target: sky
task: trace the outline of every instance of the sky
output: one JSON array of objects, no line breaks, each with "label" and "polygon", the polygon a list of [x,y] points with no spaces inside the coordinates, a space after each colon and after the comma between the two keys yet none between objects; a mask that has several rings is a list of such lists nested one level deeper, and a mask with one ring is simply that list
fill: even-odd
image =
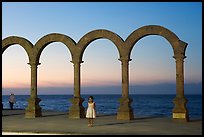
[{"label": "sky", "polygon": [[[87,33],[94,30],[101,29],[109,30],[117,34],[124,40],[135,30],[143,26],[150,25],[159,25],[168,29],[177,35],[182,40],[189,44],[185,52],[187,57],[184,61],[184,72],[185,92],[188,94],[202,94],[202,2],[49,2],[2,2],[2,40],[7,37],[12,36],[19,36],[28,39],[33,45],[42,37],[51,33],[59,33],[64,34],[72,38],[76,43]],[[129,72],[130,94],[176,94],[176,74],[174,54],[170,43],[163,37],[156,35],[150,35],[139,40],[135,45],[132,51],[131,56],[132,61],[129,62]],[[121,94],[121,63],[119,60],[119,55],[117,49],[111,41],[106,39],[99,39],[92,42],[85,51],[83,58],[84,63],[81,64],[81,94]],[[48,45],[43,51],[40,57],[40,61],[41,65],[38,66],[38,94],[73,94],[74,73],[71,56],[65,45],[59,42],[55,42]],[[27,63],[29,62],[28,57],[24,49],[18,45],[13,45],[6,50],[2,55],[2,94],[10,94],[11,91],[17,94],[30,94],[30,67]]]}]

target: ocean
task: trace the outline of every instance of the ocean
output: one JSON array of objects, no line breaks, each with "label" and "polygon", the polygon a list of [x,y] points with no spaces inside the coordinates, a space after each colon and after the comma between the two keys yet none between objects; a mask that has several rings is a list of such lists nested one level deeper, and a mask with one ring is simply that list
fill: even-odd
[{"label": "ocean", "polygon": [[[172,115],[172,110],[174,106],[173,102],[172,101],[175,97],[175,95],[140,95],[135,94],[130,96],[133,100],[133,101],[131,105],[134,111],[134,115],[143,116],[160,116],[171,117]],[[38,96],[41,100],[40,105],[42,109],[42,111],[45,110],[68,112],[69,108],[72,104],[71,105],[70,99],[74,96],[72,95],[38,95]],[[96,101],[96,110],[98,114],[116,114],[119,106],[119,101],[118,101],[121,96],[122,95],[114,95],[110,94],[104,95],[105,94],[97,95],[92,95],[94,98],[95,103]],[[184,96],[188,99],[187,108],[189,111],[189,117],[191,118],[195,118],[202,119],[202,95],[186,95]],[[29,97],[29,95],[15,95],[16,100],[16,104],[14,104],[14,109],[25,109],[28,104],[27,100]],[[9,108],[9,104],[8,101],[9,95],[2,95],[2,101],[4,108]],[[87,108],[87,103],[89,95],[83,95],[82,93],[81,97],[85,99],[83,103],[83,107]]]}]

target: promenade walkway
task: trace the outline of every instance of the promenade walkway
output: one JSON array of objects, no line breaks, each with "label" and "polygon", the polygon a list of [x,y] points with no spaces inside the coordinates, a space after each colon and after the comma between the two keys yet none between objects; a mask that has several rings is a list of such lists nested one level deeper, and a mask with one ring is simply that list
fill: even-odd
[{"label": "promenade walkway", "polygon": [[95,120],[94,127],[87,127],[87,119],[69,119],[68,114],[64,112],[60,112],[44,111],[42,112],[43,116],[33,119],[28,119],[24,118],[24,110],[2,110],[2,135],[13,134],[55,134],[79,135],[88,135],[86,134],[95,135],[101,135],[99,134],[106,135],[202,135],[202,119],[192,119],[188,122],[174,121],[173,119],[166,117],[147,117],[143,116],[137,117],[133,120],[127,121],[129,120],[117,120],[115,115],[98,115]]}]

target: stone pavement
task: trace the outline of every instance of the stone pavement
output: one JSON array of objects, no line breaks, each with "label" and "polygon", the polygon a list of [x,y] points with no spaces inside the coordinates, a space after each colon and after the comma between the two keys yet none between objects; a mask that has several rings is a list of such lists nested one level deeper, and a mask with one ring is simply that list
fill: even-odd
[{"label": "stone pavement", "polygon": [[42,111],[42,117],[31,119],[25,119],[25,110],[2,110],[2,134],[6,135],[7,134],[55,134],[80,135],[84,135],[88,134],[93,135],[202,135],[202,119],[192,119],[188,122],[176,121],[171,118],[165,117],[153,117],[143,116],[137,117],[133,120],[127,121],[129,120],[117,120],[115,115],[97,115],[95,120],[94,127],[87,127],[87,119],[69,119],[67,112],[62,112]]}]

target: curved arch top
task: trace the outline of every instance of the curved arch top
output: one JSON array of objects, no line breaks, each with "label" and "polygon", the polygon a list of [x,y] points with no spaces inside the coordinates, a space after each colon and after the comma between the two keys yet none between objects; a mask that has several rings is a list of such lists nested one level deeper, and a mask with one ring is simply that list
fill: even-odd
[{"label": "curved arch top", "polygon": [[173,47],[175,45],[173,44],[177,41],[179,41],[179,38],[171,31],[166,28],[162,27],[163,26],[153,25],[147,25],[149,26],[144,26],[134,31],[129,35],[125,41],[128,45],[133,46],[134,46],[135,43],[142,38],[149,35],[159,35],[165,38],[170,42]]},{"label": "curved arch top", "polygon": [[120,36],[115,33],[108,30],[100,29],[98,30],[94,30],[90,32],[89,32],[82,37],[79,41],[77,45],[81,50],[80,54],[79,56],[82,61],[82,57],[85,50],[89,44],[95,40],[102,38],[105,38],[113,42],[114,44],[117,48],[120,55],[121,56],[122,52],[121,49],[123,44],[124,46],[124,41]]},{"label": "curved arch top", "polygon": [[28,40],[22,37],[15,36],[12,36],[8,37],[2,40],[2,55],[4,51],[9,47],[13,45],[17,44],[24,48],[28,56],[30,62],[33,58],[33,44]]},{"label": "curved arch top", "polygon": [[57,33],[52,33],[47,35],[46,35],[42,37],[42,38],[37,41],[34,47],[34,50],[36,54],[35,53],[36,57],[36,62],[39,62],[39,59],[42,52],[45,47],[50,44],[54,42],[60,42],[66,45],[66,46],[69,50],[73,58],[74,54],[74,51],[76,54],[76,43],[73,39],[66,35]]}]

